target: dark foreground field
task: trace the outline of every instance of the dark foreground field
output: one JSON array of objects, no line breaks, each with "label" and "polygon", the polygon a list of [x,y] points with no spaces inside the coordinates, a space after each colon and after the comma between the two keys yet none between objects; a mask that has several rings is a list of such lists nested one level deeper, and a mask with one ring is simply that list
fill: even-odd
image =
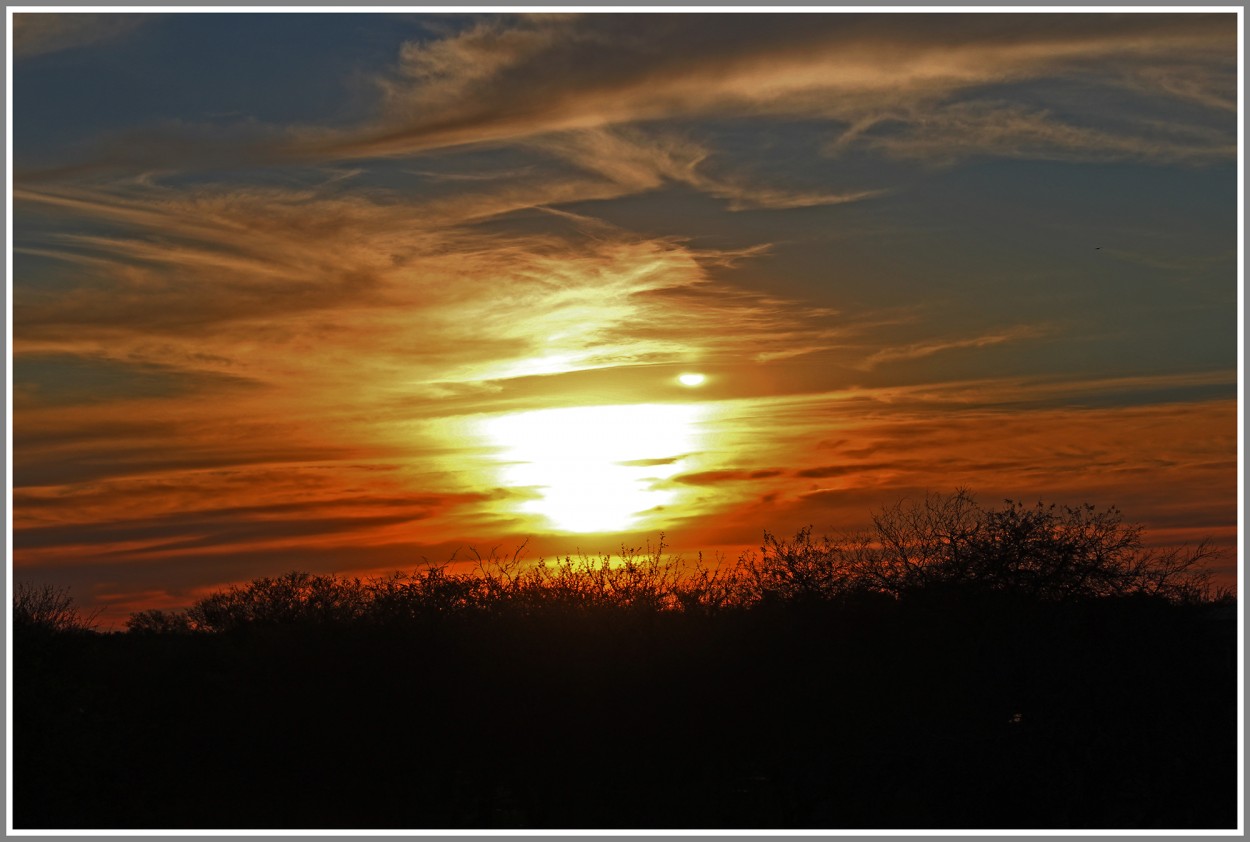
[{"label": "dark foreground field", "polygon": [[1047,569],[1079,569],[1080,553],[1010,556],[1003,541],[943,547],[889,581],[882,549],[817,543],[802,535],[794,545],[776,541],[726,589],[708,582],[684,591],[655,564],[583,570],[580,578],[550,570],[539,579],[427,575],[389,584],[294,576],[235,590],[182,615],[142,615],[126,635],[32,626],[16,629],[14,691],[14,820],[17,828],[868,828],[1234,828],[1237,823],[1236,622],[1231,600],[1170,587],[1045,589],[1038,582]]},{"label": "dark foreground field", "polygon": [[894,828],[927,827],[1087,828],[1228,828],[1236,825],[1236,716],[1234,624],[1208,612],[1129,602],[1043,609],[1002,605],[977,608],[941,601],[700,618],[631,615],[432,623],[407,632],[284,632],[170,637],[123,635],[58,637],[18,648],[15,679],[15,822],[17,828]]}]

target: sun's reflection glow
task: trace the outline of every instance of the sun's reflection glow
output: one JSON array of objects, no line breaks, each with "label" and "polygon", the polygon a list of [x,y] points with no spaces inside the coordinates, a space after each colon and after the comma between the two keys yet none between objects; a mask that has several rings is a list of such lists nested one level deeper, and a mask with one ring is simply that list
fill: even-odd
[{"label": "sun's reflection glow", "polygon": [[548,409],[497,416],[482,422],[482,434],[496,447],[502,483],[508,487],[534,489],[536,496],[522,504],[522,511],[541,516],[556,530],[571,532],[611,532],[636,527],[658,508],[673,504],[677,493],[662,482],[688,468],[685,462],[700,449],[706,407],[696,404],[632,404]]}]

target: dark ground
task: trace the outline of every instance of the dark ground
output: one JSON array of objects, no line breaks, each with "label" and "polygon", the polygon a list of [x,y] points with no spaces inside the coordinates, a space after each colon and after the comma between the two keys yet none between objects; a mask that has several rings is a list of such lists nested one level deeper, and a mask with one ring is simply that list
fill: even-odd
[{"label": "dark ground", "polygon": [[416,828],[1015,828],[1234,828],[1237,823],[1236,623],[1229,610],[1128,599],[1061,606],[932,597],[729,611],[705,617],[602,609],[578,614],[555,610],[528,617],[431,617],[399,627],[285,627],[193,635],[29,635],[15,640],[14,733],[15,828]]}]

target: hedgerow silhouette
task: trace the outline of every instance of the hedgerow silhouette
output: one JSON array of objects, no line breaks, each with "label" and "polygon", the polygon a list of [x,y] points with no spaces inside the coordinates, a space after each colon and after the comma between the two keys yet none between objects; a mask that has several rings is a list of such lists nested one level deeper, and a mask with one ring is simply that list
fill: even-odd
[{"label": "hedgerow silhouette", "polygon": [[1118,510],[1038,504],[1030,508],[1013,500],[996,509],[981,508],[966,489],[947,495],[930,494],[921,500],[900,502],[876,513],[871,531],[838,537],[816,537],[809,526],[788,539],[766,532],[761,547],[731,563],[707,564],[701,556],[692,564],[665,554],[664,536],[643,548],[622,547],[619,557],[578,555],[526,563],[519,549],[510,556],[474,553],[474,570],[451,573],[450,563],[380,578],[365,579],[294,572],[233,587],[201,599],[185,611],[143,611],[132,616],[126,626],[135,633],[217,632],[249,627],[401,623],[460,614],[522,615],[537,612],[714,612],[766,605],[826,602],[876,596],[896,599],[943,593],[998,595],[1050,603],[1138,595],[1180,604],[1231,600],[1231,591],[1213,587],[1208,563],[1218,555],[1209,544],[1166,550],[1146,549],[1141,525],[1126,523]]}]

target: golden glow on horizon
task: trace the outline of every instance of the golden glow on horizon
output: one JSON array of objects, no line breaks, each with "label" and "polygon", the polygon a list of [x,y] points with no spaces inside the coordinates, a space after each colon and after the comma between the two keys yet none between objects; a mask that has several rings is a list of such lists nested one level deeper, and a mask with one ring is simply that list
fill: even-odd
[{"label": "golden glow on horizon", "polygon": [[520,511],[540,516],[558,531],[581,533],[618,531],[642,525],[647,513],[674,503],[678,491],[663,487],[663,481],[687,469],[687,457],[700,448],[706,407],[687,404],[635,404],[538,410],[497,416],[482,423],[482,434],[500,449],[501,480],[506,487],[535,489],[537,496],[520,504]]},{"label": "golden glow on horizon", "polygon": [[679,375],[678,379],[681,384],[688,387],[697,387],[703,385],[706,380],[706,376],[701,373],[683,373]]}]

